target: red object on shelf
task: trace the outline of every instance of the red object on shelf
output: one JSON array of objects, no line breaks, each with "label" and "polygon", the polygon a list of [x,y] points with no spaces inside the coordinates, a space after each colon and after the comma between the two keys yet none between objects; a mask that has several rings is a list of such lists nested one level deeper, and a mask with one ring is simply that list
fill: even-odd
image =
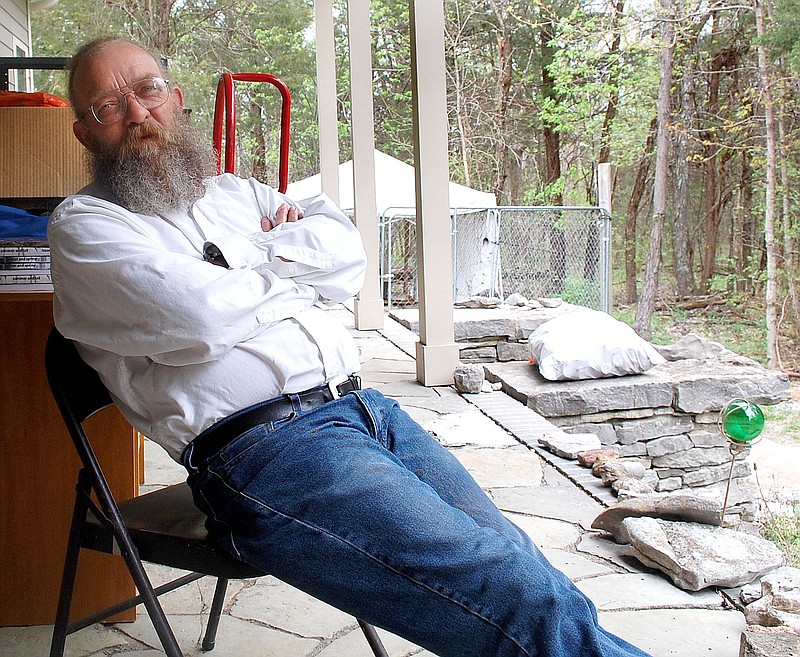
[{"label": "red object on shelf", "polygon": [[69,107],[70,103],[65,99],[46,92],[21,92],[0,90],[0,107]]}]

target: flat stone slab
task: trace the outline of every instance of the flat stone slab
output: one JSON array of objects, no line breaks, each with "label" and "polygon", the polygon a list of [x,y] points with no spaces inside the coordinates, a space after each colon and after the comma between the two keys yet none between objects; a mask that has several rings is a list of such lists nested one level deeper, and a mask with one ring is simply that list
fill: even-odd
[{"label": "flat stone slab", "polygon": [[665,578],[656,574],[642,573],[623,573],[591,578],[575,584],[602,610],[659,608],[668,607],[709,607],[718,606],[721,600],[718,594],[710,591],[688,592],[675,587]]},{"label": "flat stone slab", "polygon": [[550,563],[558,569],[563,572],[573,581],[578,581],[582,579],[610,574],[614,572],[608,565],[590,559],[585,556],[569,551],[557,548],[544,547],[540,549]]},{"label": "flat stone slab", "polygon": [[[209,606],[214,594],[216,583],[216,579],[212,577],[204,577],[189,584],[164,594],[158,598],[166,614],[176,614],[199,613],[204,611],[204,601],[208,601]],[[147,563],[147,572],[154,587],[165,584],[187,573],[174,568]],[[227,599],[232,599],[244,588],[253,584],[252,580],[234,580],[229,581],[226,593]],[[261,582],[267,582],[273,578],[267,577],[256,581]],[[0,648],[0,656],[2,656],[2,648]]]},{"label": "flat stone slab", "polygon": [[575,548],[578,553],[592,556],[599,559],[627,572],[641,572],[641,562],[628,555],[629,546],[618,544],[606,536],[598,533],[588,532],[582,535],[581,539]]},{"label": "flat stone slab", "polygon": [[503,429],[495,422],[479,411],[475,410],[470,410],[462,413],[453,413],[442,415],[431,421],[426,422],[423,426],[426,430],[436,436],[440,443],[447,447],[459,447],[467,445],[483,447],[506,447],[519,445],[518,441],[508,432]]},{"label": "flat stone slab", "polygon": [[750,582],[761,575],[780,566],[783,560],[781,552],[773,543],[757,536],[724,528],[694,523],[669,521],[646,517],[635,518],[629,517],[622,521],[630,543],[635,550],[634,555],[646,565],[660,569],[679,587],[693,592],[712,586],[731,588]]},{"label": "flat stone slab", "polygon": [[230,609],[230,614],[243,620],[257,621],[266,625],[279,627],[298,636],[309,637],[333,637],[344,627],[353,623],[352,617],[324,603],[289,585],[271,577],[255,580],[254,584],[237,595]]},{"label": "flat stone slab", "polygon": [[145,437],[144,441],[145,459],[145,485],[140,494],[168,485],[186,480],[186,469],[169,455],[163,447]]},{"label": "flat stone slab", "polygon": [[411,377],[405,379],[390,381],[384,384],[377,385],[373,386],[386,396],[399,399],[408,397],[409,398],[431,399],[438,400],[439,396],[433,388],[423,386]]},{"label": "flat stone slab", "polygon": [[[214,655],[250,655],[256,650],[260,657],[304,657],[319,644],[320,638],[302,638],[280,630],[266,627],[223,614],[220,619]],[[198,649],[206,626],[198,621],[198,617],[193,615],[169,615],[168,620],[174,632],[180,648],[185,655],[195,655],[204,654]],[[117,631],[149,646],[160,649],[161,645],[152,624],[146,614],[142,613],[135,622],[114,625]],[[160,650],[157,654],[164,655]]]},{"label": "flat stone slab", "polygon": [[492,490],[492,497],[496,505],[503,511],[512,511],[528,515],[561,520],[578,524],[586,529],[590,528],[592,522],[602,507],[585,493],[576,487],[548,486],[504,488]]},{"label": "flat stone slab", "polygon": [[563,458],[570,459],[577,459],[579,453],[592,450],[599,450],[601,447],[600,439],[594,434],[588,433],[576,433],[552,432],[539,438],[539,443],[549,451]]},{"label": "flat stone slab", "polygon": [[603,627],[648,652],[653,657],[736,657],[738,653],[740,636],[747,626],[740,612],[732,610],[708,609],[652,609],[644,611],[627,611],[609,612],[599,609],[599,620]]},{"label": "flat stone slab", "polygon": [[[355,628],[351,632],[337,638],[318,653],[312,653],[320,657],[374,657],[374,653],[369,648],[361,629]],[[431,652],[421,650],[412,643],[380,628],[376,628],[383,644],[390,656],[413,655],[417,657],[435,657]],[[257,650],[247,654],[257,655]]]},{"label": "flat stone slab", "polygon": [[673,388],[668,378],[659,374],[660,365],[640,375],[578,381],[549,381],[540,375],[536,367],[528,363],[515,361],[503,363],[485,363],[488,381],[503,381],[503,391],[522,402],[539,414],[547,418],[597,413],[603,411],[646,408],[669,407],[673,400]]},{"label": "flat stone slab", "polygon": [[789,628],[783,627],[764,627],[757,625],[750,625],[742,635],[739,657],[797,657],[800,653],[800,635]]},{"label": "flat stone slab", "polygon": [[512,512],[506,512],[506,516],[531,538],[539,549],[550,548],[565,548],[575,545],[581,537],[580,529],[575,525],[571,523],[554,519],[528,516]]},{"label": "flat stone slab", "polygon": [[[512,306],[502,306],[495,308],[453,308],[453,315],[455,340],[459,342],[490,337],[500,337],[518,339],[526,339],[539,326],[545,322],[567,312],[573,311],[578,307],[567,303],[562,303],[556,308],[524,308]],[[419,329],[419,313],[417,309],[394,309],[389,312],[390,317],[418,335]]]},{"label": "flat stone slab", "polygon": [[760,597],[745,607],[745,615],[749,623],[766,626],[774,626],[783,625],[789,627],[795,632],[800,633],[800,569],[784,566],[764,575],[760,582]]},{"label": "flat stone slab", "polygon": [[540,448],[539,439],[555,434],[566,433],[523,404],[504,393],[492,393],[494,394],[468,395],[469,403],[477,407],[515,436],[519,440],[532,448],[536,449]]},{"label": "flat stone slab", "polygon": [[535,366],[522,362],[486,363],[487,378],[491,381],[502,381],[505,392],[526,404],[544,417],[574,416],[630,409],[648,409],[668,407],[687,413],[698,413],[718,411],[733,397],[744,397],[756,403],[772,404],[789,399],[788,375],[758,366],[714,360],[708,361],[686,360],[663,363],[639,375],[577,381],[548,381],[541,376]]},{"label": "flat stone slab", "polygon": [[494,489],[521,486],[540,486],[542,481],[542,468],[540,459],[533,453],[524,448],[489,449],[481,448],[465,447],[451,450],[451,452],[472,475],[480,486],[485,489]]},{"label": "flat stone slab", "polygon": [[[122,653],[128,655],[127,651],[135,649],[136,643],[127,636],[116,631],[114,627],[96,624],[69,635],[66,640],[65,655],[101,655]],[[0,628],[0,654],[4,657],[18,657],[40,655],[48,655],[52,636],[52,626],[11,627]],[[24,639],[17,644],[17,635]],[[158,652],[162,657],[164,652]]]},{"label": "flat stone slab", "polygon": [[364,344],[362,339],[359,343],[359,353],[361,357],[361,375],[368,374],[372,376],[404,376],[408,379],[415,379],[417,375],[417,363],[409,356],[403,359],[404,353],[396,358],[388,358],[384,354],[387,341],[382,338],[371,338],[366,344],[374,344],[372,351],[376,354],[372,356],[364,352]]},{"label": "flat stone slab", "polygon": [[612,535],[620,542],[627,542],[627,533],[622,525],[624,519],[630,517],[647,517],[696,522],[707,524],[719,525],[721,521],[722,502],[717,500],[702,498],[686,493],[677,493],[673,494],[659,494],[642,496],[619,502],[601,512],[592,524],[592,528],[606,531]]},{"label": "flat stone slab", "polygon": [[391,395],[407,412],[409,408],[423,408],[434,412],[440,416],[452,413],[457,413],[466,411],[472,408],[469,402],[450,388],[444,387],[439,387],[430,389],[433,394],[422,396]]}]

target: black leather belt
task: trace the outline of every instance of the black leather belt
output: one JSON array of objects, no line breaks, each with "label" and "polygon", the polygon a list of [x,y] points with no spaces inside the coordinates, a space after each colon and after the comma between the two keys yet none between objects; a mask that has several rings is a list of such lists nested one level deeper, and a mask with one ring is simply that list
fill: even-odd
[{"label": "black leather belt", "polygon": [[283,395],[257,404],[237,412],[219,421],[198,435],[185,449],[181,458],[183,465],[191,471],[196,470],[232,441],[253,427],[290,418],[295,414],[297,403],[302,411],[307,411],[361,388],[360,377],[353,375],[333,380],[327,384],[301,392]]}]

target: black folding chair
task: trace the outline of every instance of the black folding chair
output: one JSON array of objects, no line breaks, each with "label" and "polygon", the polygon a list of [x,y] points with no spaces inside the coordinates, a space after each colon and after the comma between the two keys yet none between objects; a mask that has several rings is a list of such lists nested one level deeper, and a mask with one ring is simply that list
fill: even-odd
[{"label": "black folding chair", "polygon": [[[158,599],[161,595],[208,575],[218,578],[202,647],[205,651],[213,648],[229,579],[261,577],[267,575],[219,551],[208,539],[204,525],[205,515],[193,504],[191,491],[186,483],[177,484],[117,504],[82,425],[92,414],[113,403],[108,392],[93,369],[81,359],[73,343],[53,329],[47,341],[45,359],[48,382],[82,463],[77,482],[77,490],[51,647],[50,657],[63,657],[67,635],[142,603],[145,607],[168,657],[184,657]],[[81,548],[122,555],[139,593],[131,599],[71,623],[69,617]],[[143,565],[144,561],[184,570],[190,573],[157,588],[153,587]],[[359,620],[359,624],[375,657],[388,657],[374,627]]]}]

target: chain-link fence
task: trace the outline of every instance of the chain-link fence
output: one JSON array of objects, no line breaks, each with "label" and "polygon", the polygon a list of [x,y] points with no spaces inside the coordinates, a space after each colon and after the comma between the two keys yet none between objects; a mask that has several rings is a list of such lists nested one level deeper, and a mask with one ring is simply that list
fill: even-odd
[{"label": "chain-link fence", "polygon": [[[451,209],[451,224],[453,267],[453,299],[457,301],[476,296],[507,298],[513,292],[531,299],[542,297],[559,297],[570,303],[606,311],[610,310],[610,217],[604,209],[597,207],[506,207],[479,209]],[[390,208],[379,220],[381,261],[380,270],[384,298],[389,307],[417,304],[416,224],[413,208]]]}]

